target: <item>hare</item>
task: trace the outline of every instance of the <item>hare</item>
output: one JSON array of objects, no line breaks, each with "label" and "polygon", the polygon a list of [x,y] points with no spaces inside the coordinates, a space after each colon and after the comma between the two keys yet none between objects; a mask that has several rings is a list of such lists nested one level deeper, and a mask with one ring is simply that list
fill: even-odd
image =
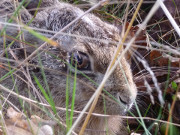
[{"label": "hare", "polygon": [[[71,71],[71,77],[69,77],[69,101],[71,101],[72,97],[74,81],[74,74],[77,74],[75,102],[75,110],[80,111],[83,109],[96,89],[99,83],[101,82],[115,52],[117,47],[116,43],[120,40],[121,31],[114,26],[103,21],[91,13],[86,14],[80,19],[64,31],[56,36],[54,39],[58,44],[58,46],[47,45],[28,61],[19,67],[17,61],[21,62],[34,51],[44,42],[31,34],[27,30],[23,30],[24,41],[20,42],[10,37],[16,37],[18,34],[18,28],[10,25],[5,27],[5,23],[10,18],[10,14],[13,14],[15,10],[12,0],[7,0],[0,3],[1,10],[0,13],[1,30],[0,53],[1,58],[0,63],[0,77],[2,77],[8,73],[8,59],[12,67],[20,70],[15,71],[13,75],[15,80],[15,85],[18,90],[20,95],[28,96],[27,91],[33,92],[34,86],[38,89],[37,84],[34,80],[34,76],[37,77],[44,89],[49,89],[56,105],[60,107],[66,107],[66,100],[67,76]],[[127,133],[123,125],[122,120],[117,116],[124,114],[131,108],[136,98],[137,90],[130,67],[130,66],[125,57],[120,60],[121,66],[117,66],[116,68],[109,78],[104,87],[107,92],[103,92],[99,99],[94,111],[96,113],[104,114],[104,111],[111,116],[107,118],[95,116],[92,116],[88,124],[87,129],[85,134],[98,134],[103,135],[107,134],[114,135],[123,135]],[[22,23],[27,24],[41,34],[50,38],[75,19],[85,13],[81,9],[69,4],[60,2],[57,0],[42,0],[41,8],[49,6],[54,8],[46,8],[39,10],[35,16],[27,10],[37,7],[38,1],[29,0],[29,5],[25,8],[24,6],[20,11],[21,19]],[[14,88],[14,82],[11,75],[1,79],[0,84],[10,89]],[[59,112],[59,116],[65,121],[65,112]],[[29,80],[24,73],[29,72],[32,83]],[[79,132],[83,120],[75,130],[75,131]],[[13,17],[13,24],[17,24],[16,16]],[[42,73],[42,67],[46,80],[45,82]],[[33,20],[30,24],[28,23],[33,17]],[[15,42],[10,46],[11,41]],[[115,97],[114,101],[111,96]],[[106,41],[108,42],[102,42],[101,40]],[[106,110],[103,109],[106,105]],[[33,95],[37,98],[36,94]]]}]

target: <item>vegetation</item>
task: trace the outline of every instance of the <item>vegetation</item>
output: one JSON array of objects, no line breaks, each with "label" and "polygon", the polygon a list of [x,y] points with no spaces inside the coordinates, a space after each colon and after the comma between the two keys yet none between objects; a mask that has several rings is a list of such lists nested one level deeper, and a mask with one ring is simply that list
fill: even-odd
[{"label": "vegetation", "polygon": [[[136,1],[132,0],[122,1],[111,1],[101,4],[97,7],[93,8],[98,5],[98,1],[90,1],[88,2],[76,0],[69,0],[68,2],[77,6],[85,10],[92,8],[93,14],[110,23],[117,26],[122,33],[122,43],[124,47],[128,52],[126,53],[128,60],[131,64],[134,80],[137,86],[138,90],[137,100],[127,114],[127,116],[121,116],[128,130],[129,134],[134,133],[149,135],[176,135],[180,134],[180,65],[180,29],[175,26],[180,24],[180,5],[177,0],[166,0],[165,5],[168,10],[162,9],[155,10],[155,1]],[[26,25],[22,23],[19,13],[26,0],[23,0],[16,8],[10,20],[7,21],[6,27],[1,28],[2,23],[0,19],[0,23],[1,37],[4,33],[4,38],[14,39],[10,44],[5,42],[0,42],[4,46],[4,50],[0,50],[0,68],[6,71],[6,74],[0,76],[0,121],[1,126],[0,133],[6,133],[6,122],[7,117],[12,118],[5,112],[12,106],[18,115],[12,116],[13,122],[20,119],[20,124],[25,122],[19,116],[21,113],[27,120],[31,115],[36,115],[40,117],[42,121],[52,126],[52,121],[58,123],[60,128],[55,128],[54,134],[59,134],[63,128],[68,134],[72,127],[75,123],[74,120],[81,112],[74,109],[76,94],[77,73],[83,75],[95,85],[98,87],[96,91],[102,91],[113,101],[118,102],[115,97],[103,89],[103,82],[97,85],[94,80],[90,80],[90,77],[77,69],[77,64],[75,61],[74,65],[69,65],[74,70],[73,74],[70,70],[66,75],[66,96],[65,94],[66,102],[65,107],[56,106],[47,80],[47,77],[44,70],[53,70],[48,67],[43,66],[40,56],[41,55],[40,50],[43,48],[38,48],[36,51],[38,63],[34,63],[29,59],[34,53],[27,57],[26,46],[30,46],[35,48],[35,45],[25,42],[22,29],[24,29],[40,40],[48,43],[52,48],[57,45],[56,41],[41,33],[37,29],[33,29],[28,26],[33,20],[29,21]],[[27,77],[29,88],[33,88],[33,91],[26,90],[24,93],[19,93],[16,84],[16,74],[21,71]],[[23,61],[16,59],[16,55],[12,58],[9,54],[13,55],[13,50],[9,48],[16,42],[19,42],[22,46],[24,48],[25,60]],[[6,34],[6,28],[10,27],[13,20],[18,19],[19,33],[17,37],[11,37]],[[13,91],[8,89],[1,84],[2,81],[11,76],[13,84]],[[87,116],[95,115],[101,117],[107,117],[106,108],[107,99],[103,97],[104,103],[104,114],[89,113]],[[31,79],[29,72],[27,72],[33,70],[41,70],[42,81],[35,74]],[[119,51],[113,59],[108,71],[111,71],[116,61],[119,57]],[[50,55],[58,61],[62,61],[66,64],[70,64],[48,51],[46,53]],[[62,121],[58,114],[60,111],[64,111],[66,122]],[[130,46],[131,44],[127,40],[129,35],[131,36],[130,41],[135,42],[136,46]],[[40,0],[38,6],[35,10],[34,17],[36,15],[39,9],[41,0]],[[104,77],[108,82],[108,72],[107,73]],[[172,18],[166,16],[169,12],[172,16]],[[24,62],[27,70],[26,72],[23,67]],[[7,61],[7,65],[3,65],[3,61]],[[73,91],[73,95],[69,95],[69,91]],[[16,106],[18,98],[20,106]],[[89,105],[93,112],[93,105],[89,104]],[[58,74],[64,74],[57,71],[53,71]],[[101,94],[97,92],[94,98],[98,95]],[[119,45],[117,50],[121,50]],[[117,66],[121,66],[120,61]],[[86,85],[85,81],[81,84]],[[70,85],[72,81],[74,86]],[[127,36],[125,33],[129,31]],[[2,57],[3,54],[7,57]],[[96,102],[93,102],[95,107]],[[11,64],[15,62],[17,64]]]}]

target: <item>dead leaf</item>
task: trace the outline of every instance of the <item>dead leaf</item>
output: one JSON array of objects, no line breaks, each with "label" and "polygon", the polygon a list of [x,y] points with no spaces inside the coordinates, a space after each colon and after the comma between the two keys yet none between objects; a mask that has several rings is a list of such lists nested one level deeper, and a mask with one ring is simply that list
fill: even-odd
[{"label": "dead leaf", "polygon": [[150,56],[150,65],[153,66],[158,66],[162,67],[163,66],[167,66],[168,68],[169,64],[169,61],[171,62],[171,66],[175,67],[179,67],[180,58],[179,61],[173,62],[171,61],[169,60],[171,59],[169,59],[165,57],[163,57],[162,53],[159,51],[153,50],[155,51],[151,51]]},{"label": "dead leaf", "polygon": [[[37,116],[32,116],[32,119],[24,118],[23,117],[21,113],[17,112],[11,107],[7,110],[7,116],[10,118],[6,119],[5,118],[5,122],[6,128],[5,126],[7,133],[5,134],[10,135],[42,135],[53,135],[53,131],[51,127],[52,126],[40,124],[42,122],[46,123],[47,124],[46,120],[44,120]],[[4,133],[1,130],[0,129],[0,135]]]}]

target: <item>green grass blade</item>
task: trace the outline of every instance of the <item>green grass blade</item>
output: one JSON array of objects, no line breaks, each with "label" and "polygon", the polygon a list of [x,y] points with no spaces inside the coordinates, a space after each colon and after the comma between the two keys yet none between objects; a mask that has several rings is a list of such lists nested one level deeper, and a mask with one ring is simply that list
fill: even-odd
[{"label": "green grass blade", "polygon": [[45,98],[50,105],[52,109],[55,114],[58,113],[56,111],[55,104],[48,95],[47,93],[43,87],[40,83],[37,77],[33,74],[33,76],[35,80],[35,81],[42,93]]},{"label": "green grass blade", "polygon": [[68,113],[69,105],[69,88],[70,90],[69,85],[69,69],[67,74],[66,81],[66,119],[67,133],[70,127],[69,126],[69,111]]},{"label": "green grass blade", "polygon": [[77,65],[76,63],[75,69],[74,78],[73,89],[72,100],[71,107],[70,120],[70,128],[72,126],[73,116],[74,110],[75,98],[76,94],[75,96],[76,91],[76,87],[77,73]]}]

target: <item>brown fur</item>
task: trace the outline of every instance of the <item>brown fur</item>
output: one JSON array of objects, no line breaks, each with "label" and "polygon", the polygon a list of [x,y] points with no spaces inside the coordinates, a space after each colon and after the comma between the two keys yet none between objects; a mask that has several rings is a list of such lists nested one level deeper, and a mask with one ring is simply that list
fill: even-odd
[{"label": "brown fur", "polygon": [[[101,20],[92,14],[86,14],[86,15],[63,32],[65,33],[99,39],[107,40],[107,42],[102,42],[98,40],[87,39],[83,38],[59,34],[54,40],[59,43],[60,47],[52,47],[48,46],[44,48],[46,51],[40,54],[41,61],[43,66],[52,70],[45,70],[45,73],[49,88],[57,106],[65,107],[66,83],[66,78],[67,70],[75,71],[65,63],[52,57],[49,53],[52,53],[60,59],[68,62],[70,53],[74,51],[82,52],[88,56],[91,64],[91,70],[80,71],[88,76],[98,84],[101,82],[113,56],[116,49],[116,44],[112,42],[117,42],[120,38],[120,32],[116,27]],[[106,126],[108,134],[124,135],[125,131],[122,124],[122,120],[118,118],[114,115],[122,115],[129,109],[135,100],[136,96],[136,87],[134,83],[130,67],[124,56],[121,60],[122,69],[118,66],[107,81],[104,87],[110,94],[119,100],[120,104],[107,100],[106,101],[106,113],[112,116],[107,119],[93,116],[91,119],[87,128],[93,131],[87,131],[87,134],[106,134]],[[47,4],[49,0],[42,0],[46,3],[40,7],[53,6],[53,8],[47,8],[39,11],[30,26],[35,28],[39,28],[56,32],[60,31],[64,27],[76,18],[85,12],[76,7],[65,3],[61,3],[55,0],[51,0],[51,4]],[[88,79],[78,72],[77,78],[75,104],[75,110],[82,110],[94,92],[97,86]],[[17,80],[16,84],[20,94],[28,96],[26,90],[29,89],[28,85],[16,76],[17,74],[27,81],[27,79],[21,71],[17,71],[15,77]],[[34,56],[28,63],[36,65],[34,66],[29,66],[30,74],[34,73],[38,78],[43,86],[45,87],[41,71],[34,67],[39,64],[39,60],[37,56]],[[38,47],[44,42],[33,36],[26,31],[24,32],[25,41],[30,43]],[[19,42],[15,42],[11,47],[18,58],[21,62],[24,58],[24,54],[23,49],[17,49],[21,47]],[[95,109],[94,112],[99,113],[104,113],[103,97],[101,96]],[[21,11],[22,21],[26,24],[30,17],[31,19],[33,15],[28,12],[25,9]],[[2,84],[10,89],[14,86],[11,77],[9,77],[0,82]],[[7,34],[16,37],[18,30],[8,26],[6,30]],[[36,49],[32,47],[26,46],[24,47],[28,47],[26,51],[27,55],[31,54]],[[31,2],[27,9],[37,7],[37,2]],[[7,71],[0,68],[1,77],[7,73]],[[70,95],[72,95],[73,79],[70,79],[71,83],[70,88]],[[47,32],[40,32],[50,37],[54,35],[54,34]],[[3,38],[1,38],[0,45],[1,51],[3,48]],[[59,114],[62,119],[65,115],[65,112],[60,112]],[[0,21],[6,21],[6,19],[0,15]],[[8,51],[9,59],[15,59]],[[4,52],[2,50],[0,56],[5,58]],[[17,63],[12,62],[11,65],[16,67]],[[15,10],[11,4],[12,10],[7,12],[9,13]],[[6,43],[9,43],[13,40],[7,39]],[[8,63],[1,60],[4,66]],[[6,3],[11,3],[11,0],[6,0]],[[124,73],[127,78],[128,83],[124,77]],[[1,8],[3,8],[3,3],[0,3]],[[22,16],[28,16],[25,20]],[[33,80],[34,85],[36,86],[36,84]],[[33,90],[30,86],[31,92]],[[16,21],[12,22],[16,24]],[[103,92],[103,94],[108,95]]]}]

